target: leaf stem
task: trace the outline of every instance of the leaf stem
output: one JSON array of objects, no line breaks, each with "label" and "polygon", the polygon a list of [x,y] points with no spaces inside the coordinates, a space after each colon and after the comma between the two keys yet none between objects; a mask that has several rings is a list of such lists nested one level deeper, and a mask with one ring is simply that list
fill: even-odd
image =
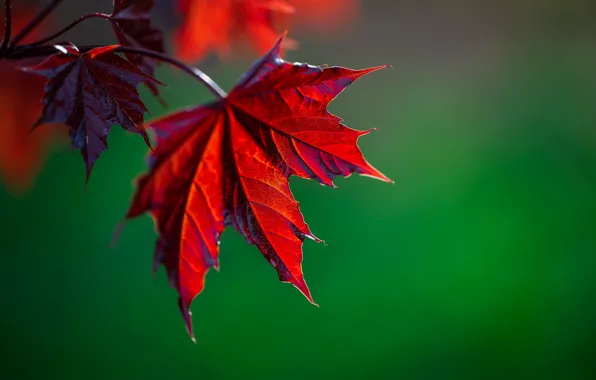
[{"label": "leaf stem", "polygon": [[4,0],[5,10],[5,32],[3,40],[0,46],[0,55],[7,50],[11,37],[12,22],[11,5],[11,0]]},{"label": "leaf stem", "polygon": [[67,32],[76,26],[80,23],[88,19],[95,18],[100,18],[109,20],[111,16],[106,14],[100,13],[92,13],[80,17],[64,28],[54,34],[43,39],[30,44],[32,46],[42,45],[43,44],[49,42]]},{"label": "leaf stem", "polygon": [[[168,63],[193,76],[205,85],[213,94],[219,98],[225,98],[227,95],[223,89],[207,75],[197,68],[188,65],[171,57],[151,50],[126,46],[120,46],[114,51],[125,53],[137,54],[145,56]],[[87,48],[79,48],[81,50]]]},{"label": "leaf stem", "polygon": [[10,42],[11,46],[15,46],[35,28],[39,24],[51,13],[53,12],[56,7],[61,4],[63,0],[54,0],[49,4],[36,15],[13,39],[11,43]]}]

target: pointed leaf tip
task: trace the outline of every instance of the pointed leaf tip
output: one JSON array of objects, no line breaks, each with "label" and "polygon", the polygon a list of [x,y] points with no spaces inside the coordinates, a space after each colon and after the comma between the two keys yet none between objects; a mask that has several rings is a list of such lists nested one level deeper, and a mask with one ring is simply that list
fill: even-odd
[{"label": "pointed leaf tip", "polygon": [[282,282],[286,282],[291,284],[302,293],[305,298],[313,305],[319,307],[319,305],[315,302],[307,285],[303,277],[302,276],[299,278],[295,278],[291,280],[282,280]]},{"label": "pointed leaf tip", "polygon": [[311,232],[305,236],[317,243],[325,243],[325,241],[321,239],[316,236]]},{"label": "pointed leaf tip", "polygon": [[282,46],[283,42],[287,37],[288,31],[286,30],[277,40],[270,50],[268,54],[269,55],[273,55],[276,57],[281,57],[282,53]]},{"label": "pointed leaf tip", "polygon": [[127,221],[127,219],[123,218],[116,226],[113,233],[108,247],[111,249],[115,248]]},{"label": "pointed leaf tip", "polygon": [[182,299],[183,298],[179,298],[178,302],[179,304],[179,308],[183,318],[187,332],[191,340],[195,343],[196,343],[195,337],[192,324],[192,313],[190,310],[190,305],[185,303]]}]

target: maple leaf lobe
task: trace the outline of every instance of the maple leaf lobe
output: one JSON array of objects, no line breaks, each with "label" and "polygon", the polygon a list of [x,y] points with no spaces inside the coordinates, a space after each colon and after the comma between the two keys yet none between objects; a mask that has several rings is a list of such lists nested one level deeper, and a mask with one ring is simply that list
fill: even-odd
[{"label": "maple leaf lobe", "polygon": [[[151,13],[155,4],[155,0],[114,0],[113,11],[110,17],[114,31],[118,40],[121,45],[129,46],[147,49],[161,53],[165,53],[163,31],[151,25]],[[158,62],[149,57],[136,54],[127,53],[126,56],[129,61],[137,66],[149,76],[154,76],[154,69]],[[159,92],[158,86],[153,83],[147,82],[146,85],[154,95],[158,96]]]},{"label": "maple leaf lobe", "polygon": [[190,312],[191,301],[203,290],[205,276],[210,268],[219,266],[219,240],[225,226],[233,226],[250,244],[254,244],[277,273],[280,280],[294,285],[310,302],[314,303],[302,272],[302,243],[307,238],[320,242],[311,232],[289,187],[289,175],[316,179],[322,184],[333,186],[334,177],[358,173],[387,181],[391,181],[367,162],[357,146],[357,139],[369,131],[357,131],[344,126],[341,119],[327,112],[327,105],[349,85],[362,76],[383,67],[355,70],[338,67],[322,68],[305,64],[285,62],[279,54],[283,36],[264,57],[255,63],[226,97],[212,104],[187,108],[151,122],[148,127],[155,138],[156,147],[151,154],[150,171],[138,179],[137,189],[126,218],[132,218],[147,212],[152,213],[159,235],[155,252],[155,262],[165,266],[171,285],[179,292],[179,304],[189,335],[193,336]]},{"label": "maple leaf lobe", "polygon": [[36,66],[22,69],[47,78],[44,100],[44,108],[41,116],[35,125],[62,123],[67,124],[73,148],[81,150],[85,162],[88,179],[94,164],[107,146],[107,135],[112,125],[118,124],[127,130],[141,135],[149,146],[149,140],[143,125],[143,115],[147,110],[139,97],[136,86],[141,83],[150,83],[156,85],[162,85],[159,81],[147,75],[134,65],[114,52],[118,45],[100,47],[81,54],[74,45],[55,47],[59,52],[49,57]]}]

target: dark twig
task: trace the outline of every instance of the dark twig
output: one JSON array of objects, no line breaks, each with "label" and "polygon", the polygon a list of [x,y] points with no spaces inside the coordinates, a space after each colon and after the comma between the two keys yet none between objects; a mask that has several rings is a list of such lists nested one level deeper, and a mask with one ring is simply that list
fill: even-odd
[{"label": "dark twig", "polygon": [[15,36],[11,42],[11,46],[15,46],[25,37],[55,9],[63,0],[54,0],[49,4],[42,10]]},{"label": "dark twig", "polygon": [[[4,58],[11,60],[18,60],[23,59],[40,57],[44,57],[48,56],[57,52],[56,48],[52,45],[33,46],[27,45],[22,45],[17,47],[11,47],[7,52]],[[56,45],[63,45],[68,44],[68,42],[64,42]]]},{"label": "dark twig", "polygon": [[7,50],[10,42],[11,36],[12,23],[11,4],[11,0],[4,0],[5,8],[5,31],[3,40],[0,46],[0,55]]}]

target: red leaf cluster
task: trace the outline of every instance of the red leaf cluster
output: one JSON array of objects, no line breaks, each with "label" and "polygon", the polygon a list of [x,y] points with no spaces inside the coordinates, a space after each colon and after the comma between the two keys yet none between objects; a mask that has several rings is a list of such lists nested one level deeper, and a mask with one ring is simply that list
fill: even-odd
[{"label": "red leaf cluster", "polygon": [[[27,43],[20,41],[61,2],[52,2],[36,16],[15,11],[13,28],[18,30],[31,21],[15,38],[7,21],[6,43],[0,47],[0,113],[3,117],[0,136],[0,173],[11,182],[31,177],[50,129],[43,128],[30,135],[31,128],[46,124],[67,125],[72,146],[81,152],[86,167],[87,181],[97,159],[107,147],[108,134],[114,124],[141,136],[149,146],[148,130],[154,135],[156,147],[151,151],[149,172],[138,179],[136,192],[126,216],[127,220],[148,213],[153,216],[158,233],[154,259],[155,270],[164,264],[171,286],[178,291],[180,309],[190,336],[194,339],[190,309],[193,300],[204,288],[205,277],[210,268],[219,268],[219,241],[224,228],[230,226],[243,235],[248,244],[255,245],[283,282],[291,283],[314,305],[302,271],[302,245],[306,238],[320,242],[310,230],[289,187],[289,176],[314,179],[323,185],[334,187],[334,178],[355,173],[391,182],[388,178],[368,163],[357,144],[359,138],[370,132],[350,129],[327,110],[328,104],[358,78],[387,66],[355,70],[342,67],[321,67],[283,61],[280,54],[282,48],[296,43],[283,37],[272,44],[277,35],[276,18],[306,9],[325,16],[314,23],[328,28],[332,23],[321,23],[321,19],[334,18],[340,20],[336,13],[354,6],[358,1],[320,0],[315,7],[313,0],[176,0],[185,20],[177,34],[179,54],[186,60],[197,60],[213,49],[226,56],[239,36],[246,36],[259,51],[274,45],[239,81],[228,95],[200,70],[164,54],[163,33],[150,23],[155,0],[114,0],[112,15],[96,13],[83,16],[53,35]],[[136,88],[143,83],[157,96],[160,83],[153,75],[157,60],[167,62],[183,70],[206,85],[219,99],[213,103],[185,108],[144,125],[145,107]],[[111,23],[120,45],[78,47],[72,43],[47,44],[88,18],[102,18]],[[46,57],[31,64],[24,59],[32,57]],[[22,68],[17,70],[12,63],[17,61]]]}]

